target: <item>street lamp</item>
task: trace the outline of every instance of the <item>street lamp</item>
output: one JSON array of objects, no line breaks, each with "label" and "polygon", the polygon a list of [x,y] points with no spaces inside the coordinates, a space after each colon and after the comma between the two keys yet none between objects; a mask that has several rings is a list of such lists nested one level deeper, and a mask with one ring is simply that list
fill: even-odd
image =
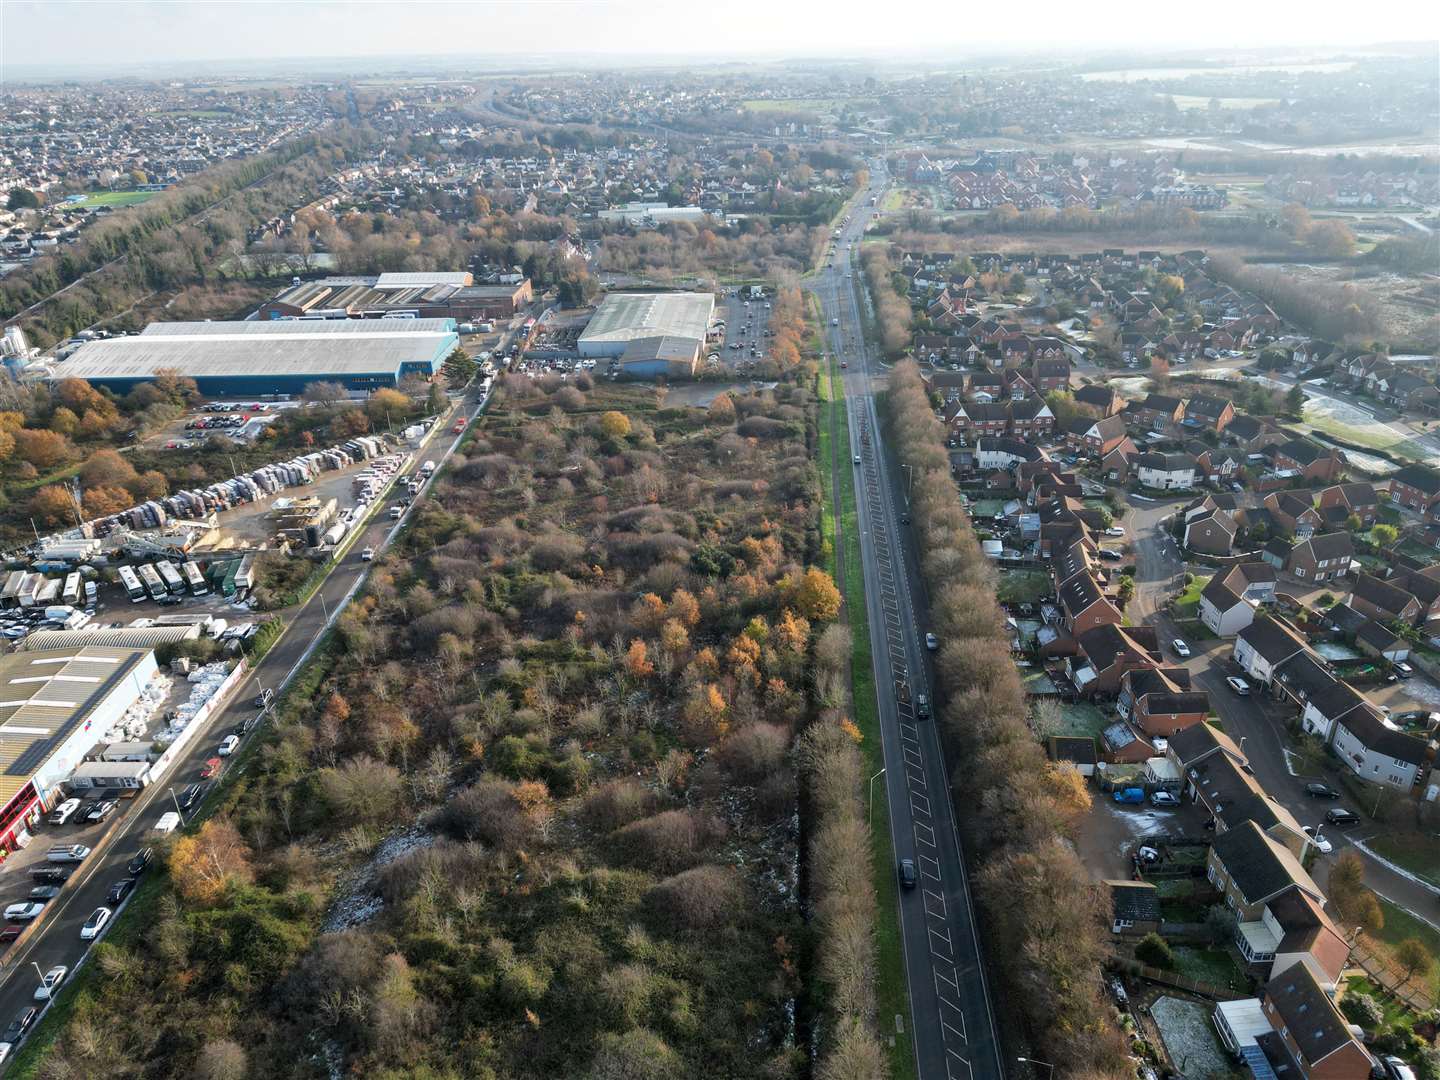
[{"label": "street lamp", "polygon": [[172,785],[169,789],[177,814],[183,822],[184,817],[184,813],[178,802],[178,798],[175,793],[174,787]]},{"label": "street lamp", "polygon": [[1042,1065],[1050,1070],[1050,1076],[1053,1077],[1053,1072],[1054,1068],[1053,1064],[1036,1059],[1021,1056],[1016,1059],[1021,1063],[1028,1063],[1036,1065]]},{"label": "street lamp", "polygon": [[883,768],[871,777],[869,783],[869,813],[868,822],[873,824],[873,782],[887,771]]}]

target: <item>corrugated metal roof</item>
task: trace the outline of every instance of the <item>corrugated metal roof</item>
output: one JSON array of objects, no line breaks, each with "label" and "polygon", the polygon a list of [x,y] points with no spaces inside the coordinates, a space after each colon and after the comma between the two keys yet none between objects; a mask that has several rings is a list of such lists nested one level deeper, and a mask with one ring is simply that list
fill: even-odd
[{"label": "corrugated metal roof", "polygon": [[473,279],[469,272],[396,272],[380,274],[375,282],[375,286],[382,289],[406,286],[422,286],[443,285],[466,286],[471,284]]},{"label": "corrugated metal roof", "polygon": [[87,646],[77,649],[16,652],[0,658],[0,805],[7,801],[25,786],[106,694],[148,654],[148,650]]},{"label": "corrugated metal roof", "polygon": [[150,379],[161,369],[175,369],[192,378],[270,375],[298,378],[377,373],[393,376],[403,364],[430,364],[441,358],[458,342],[452,319],[418,319],[414,320],[338,320],[152,324],[143,334],[88,343],[55,367],[55,378],[108,379]]},{"label": "corrugated metal roof", "polygon": [[681,292],[677,293],[634,294],[617,293],[608,295],[598,308],[580,338],[580,342],[620,342],[643,337],[685,337],[704,340],[714,307],[714,296],[708,293]]},{"label": "corrugated metal roof", "polygon": [[61,649],[77,649],[88,645],[125,649],[152,649],[164,645],[197,638],[200,633],[200,624],[185,625],[163,625],[148,627],[103,628],[68,630],[40,630],[29,635],[20,646],[20,651],[27,652]]}]

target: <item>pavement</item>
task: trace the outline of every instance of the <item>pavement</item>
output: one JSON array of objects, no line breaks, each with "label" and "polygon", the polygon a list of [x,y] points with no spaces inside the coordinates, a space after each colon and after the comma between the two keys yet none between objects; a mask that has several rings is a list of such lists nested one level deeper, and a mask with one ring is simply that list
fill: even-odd
[{"label": "pavement", "polygon": [[[899,891],[899,912],[907,986],[910,996],[917,1075],[923,1080],[1001,1080],[1005,1074],[977,931],[968,879],[955,823],[946,765],[933,721],[918,719],[911,704],[921,692],[934,701],[930,655],[921,643],[928,620],[925,594],[909,529],[899,526],[905,487],[899,463],[886,453],[874,391],[880,364],[868,354],[852,280],[849,241],[859,241],[870,215],[869,199],[889,186],[882,163],[873,165],[871,187],[854,199],[851,223],[843,228],[832,267],[821,270],[806,286],[820,297],[829,347],[848,367],[841,374],[850,424],[852,456],[861,455],[858,516],[867,618],[871,634],[892,842],[897,859],[913,858],[921,877],[917,889]],[[891,689],[908,683],[908,703]]]},{"label": "pavement", "polygon": [[[421,501],[417,499],[404,518],[395,523],[383,511],[374,515],[314,595],[306,603],[288,613],[288,630],[242,681],[227,706],[218,710],[162,780],[142,790],[134,799],[123,801],[111,834],[102,827],[41,826],[32,843],[47,848],[61,840],[95,846],[104,834],[112,836],[107,846],[81,863],[58,898],[48,903],[40,930],[0,959],[0,1027],[30,1003],[38,978],[32,963],[45,970],[58,963],[70,966],[72,979],[89,946],[78,938],[80,927],[97,907],[105,905],[105,894],[113,883],[127,876],[124,866],[136,851],[154,841],[150,831],[161,814],[176,809],[171,793],[199,780],[203,762],[214,755],[219,740],[235,726],[258,715],[253,701],[264,687],[280,691],[308,659],[335,618],[363,584],[371,564],[361,561],[360,552],[367,546],[380,551],[391,544]],[[416,454],[400,475],[411,476],[424,460],[445,461],[463,437],[449,434],[456,414],[453,410],[438,421],[430,450]],[[8,867],[0,871],[0,900],[7,904],[23,899],[32,885],[27,873],[15,873]],[[483,405],[473,385],[459,406],[472,419]],[[264,728],[260,723],[228,760],[245,769],[247,744]]]},{"label": "pavement", "polygon": [[[1321,826],[1325,811],[1336,803],[1308,798],[1303,785],[1318,780],[1336,787],[1335,772],[1299,775],[1286,754],[1286,722],[1292,712],[1258,692],[1248,697],[1237,696],[1223,680],[1239,671],[1232,662],[1233,639],[1187,640],[1193,655],[1184,661],[1174,656],[1167,642],[1183,636],[1165,611],[1166,602],[1179,588],[1187,567],[1174,541],[1163,530],[1162,521],[1187,501],[1134,503],[1124,522],[1135,540],[1137,586],[1127,613],[1133,621],[1157,626],[1168,664],[1182,664],[1191,672],[1192,684],[1209,692],[1212,706],[1221,718],[1226,733],[1242,744],[1255,776],[1266,792],[1293,813],[1302,825]],[[1362,848],[1356,848],[1365,860],[1365,882],[1379,895],[1440,930],[1440,891],[1391,869]],[[1341,852],[1373,836],[1384,827],[1368,819],[1369,807],[1348,805],[1365,819],[1348,831],[1325,825],[1323,835],[1335,845],[1332,854],[1317,857],[1311,874],[1324,889],[1330,867]],[[1414,702],[1415,692],[1401,685],[1370,695],[1381,701],[1407,694]]]}]

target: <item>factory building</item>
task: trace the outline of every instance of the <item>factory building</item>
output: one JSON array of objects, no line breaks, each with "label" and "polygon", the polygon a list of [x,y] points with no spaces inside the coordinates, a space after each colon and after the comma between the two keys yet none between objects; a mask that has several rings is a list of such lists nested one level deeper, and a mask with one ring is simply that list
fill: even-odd
[{"label": "factory building", "polygon": [[714,296],[708,293],[620,293],[608,295],[599,306],[576,344],[581,357],[611,358],[617,361],[622,374],[640,378],[660,376],[676,377],[692,375],[704,344],[714,310]]},{"label": "factory building", "polygon": [[14,851],[28,842],[30,829],[64,796],[60,786],[105,733],[133,706],[158,670],[153,650],[146,648],[83,647],[17,652],[0,657],[0,808],[0,852]]},{"label": "factory building", "polygon": [[139,335],[89,342],[53,367],[52,379],[79,378],[122,394],[166,369],[194,379],[203,395],[214,397],[294,396],[316,381],[337,382],[349,390],[367,392],[393,386],[410,373],[432,378],[459,341],[454,320],[447,319],[203,322],[152,323]]},{"label": "factory building", "polygon": [[379,319],[388,317],[451,318],[461,322],[483,319],[510,318],[533,299],[533,289],[528,279],[515,284],[476,286],[469,272],[434,272],[426,273],[389,273],[372,276],[330,277],[308,282],[298,280],[259,308],[260,320],[305,319]]}]

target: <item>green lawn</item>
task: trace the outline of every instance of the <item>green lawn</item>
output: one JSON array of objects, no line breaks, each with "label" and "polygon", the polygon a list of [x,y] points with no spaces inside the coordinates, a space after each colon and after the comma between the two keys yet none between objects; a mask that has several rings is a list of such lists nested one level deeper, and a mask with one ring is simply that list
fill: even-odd
[{"label": "green lawn", "polygon": [[1203,577],[1197,575],[1175,601],[1174,608],[1176,617],[1182,619],[1192,619],[1196,617],[1200,600],[1200,595],[1211,579],[1208,575]]},{"label": "green lawn", "polygon": [[1440,838],[1419,833],[1390,833],[1377,836],[1366,843],[1378,854],[1440,888]]},{"label": "green lawn", "polygon": [[117,192],[102,192],[88,193],[84,199],[79,201],[62,203],[62,205],[75,208],[112,207],[121,207],[142,204],[159,193],[148,191],[119,191]]},{"label": "green lawn", "polygon": [[996,499],[977,499],[970,502],[969,510],[972,517],[994,517],[1004,513],[1004,500]]},{"label": "green lawn", "polygon": [[[911,1012],[905,978],[898,912],[898,889],[884,786],[878,785],[873,805],[872,838],[872,867],[878,902],[876,925],[878,968],[876,987],[878,1032],[883,1040],[894,1034],[894,1043],[889,1048],[890,1076],[898,1080],[915,1078]],[[864,737],[861,745],[868,777],[885,768],[868,622],[863,597],[863,576],[853,469],[841,468],[840,512],[842,535],[841,543],[848,619],[852,634],[852,694],[856,724]],[[821,443],[850,447],[848,420],[838,375],[832,358],[821,368]],[[822,458],[821,470],[827,518],[831,513],[827,458]],[[904,1034],[895,1033],[895,1017],[903,1017]]]},{"label": "green lawn", "polygon": [[1034,603],[1050,592],[1050,577],[1046,572],[1017,570],[1001,573],[997,594],[999,600],[1003,603]]},{"label": "green lawn", "polygon": [[1176,961],[1176,973],[1195,980],[1238,991],[1245,991],[1248,987],[1248,981],[1229,953],[1222,949],[1205,949],[1189,946],[1175,946],[1173,950]]},{"label": "green lawn", "polygon": [[[1378,934],[1370,935],[1392,948],[1408,938],[1418,938],[1434,957],[1440,957],[1440,932],[1383,898],[1377,896],[1384,915],[1385,925]],[[1433,978],[1436,967],[1440,965],[1438,960],[1432,967],[1430,974]],[[1424,981],[1417,975],[1417,980]]]},{"label": "green lawn", "polygon": [[1363,976],[1353,976],[1345,980],[1345,993],[1364,993],[1375,999],[1382,1008],[1384,1016],[1383,1026],[1387,1029],[1398,1026],[1404,1029],[1409,1029],[1418,1017],[1396,998],[1382,987]]},{"label": "green lawn", "polygon": [[1118,721],[1118,717],[1111,713],[1104,712],[1096,706],[1081,701],[1062,704],[1061,709],[1062,721],[1061,728],[1054,734],[1066,736],[1089,736],[1098,738],[1106,727]]}]

